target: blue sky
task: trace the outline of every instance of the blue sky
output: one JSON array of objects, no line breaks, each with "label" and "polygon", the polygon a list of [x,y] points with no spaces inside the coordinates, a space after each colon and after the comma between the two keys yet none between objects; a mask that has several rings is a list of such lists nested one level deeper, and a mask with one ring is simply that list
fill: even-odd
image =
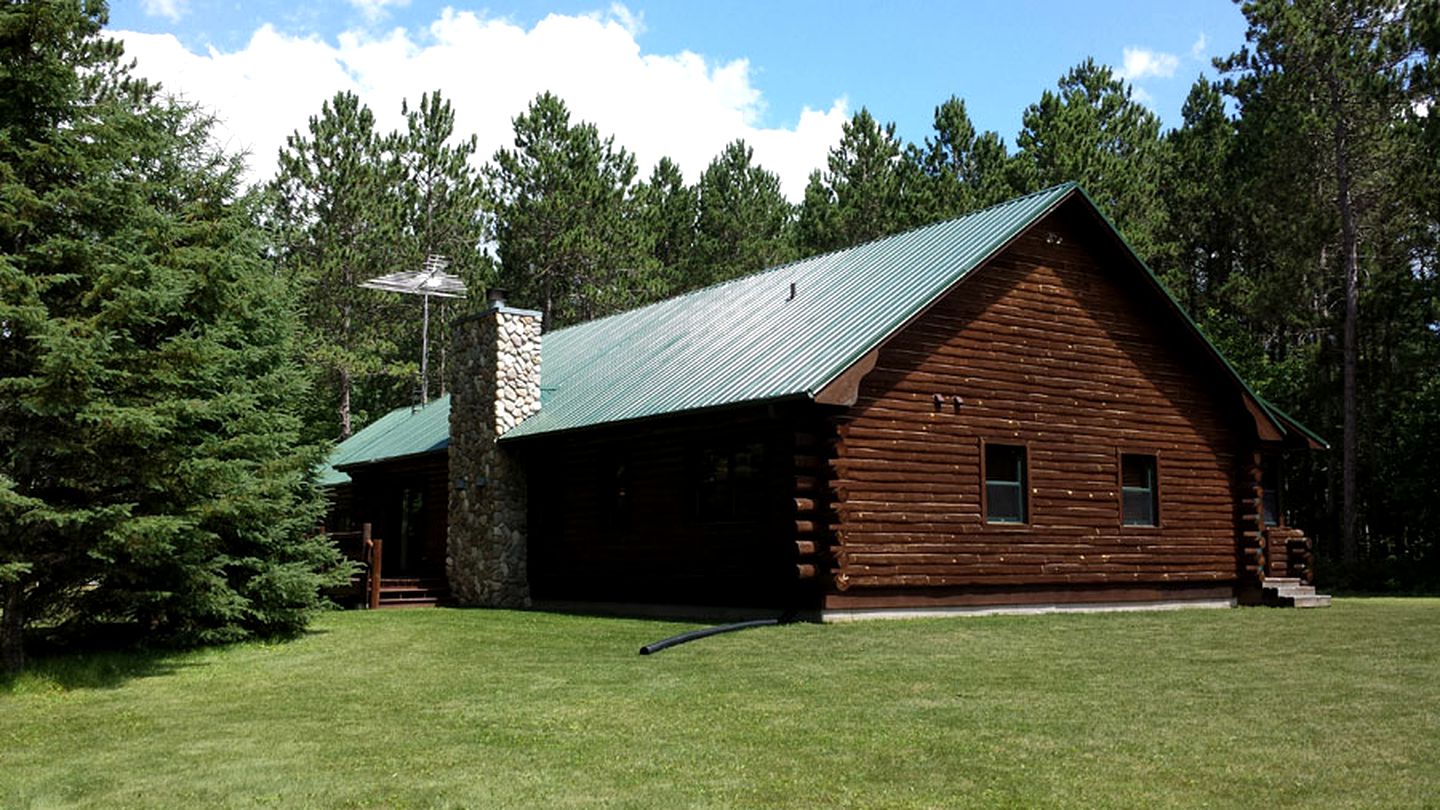
[{"label": "blue sky", "polygon": [[838,135],[838,124],[864,105],[883,121],[896,121],[901,137],[918,142],[928,135],[933,108],[953,93],[964,99],[978,128],[995,130],[1012,146],[1024,111],[1069,68],[1090,55],[1124,73],[1167,128],[1178,124],[1184,96],[1198,74],[1215,75],[1209,61],[1243,46],[1245,23],[1238,7],[1224,0],[1067,2],[645,2],[500,2],[478,5],[372,0],[291,3],[194,0],[134,0],[113,5],[110,28],[121,35],[143,72],[222,114],[233,147],[251,149],[254,174],[268,175],[277,145],[338,89],[356,90],[388,127],[398,123],[398,99],[439,87],[456,103],[462,126],[478,135],[487,156],[502,142],[511,119],[539,89],[554,89],[581,118],[591,120],[637,154],[644,172],[662,154],[672,155],[692,177],[732,137],[745,137],[763,164],[781,174],[792,197]]}]

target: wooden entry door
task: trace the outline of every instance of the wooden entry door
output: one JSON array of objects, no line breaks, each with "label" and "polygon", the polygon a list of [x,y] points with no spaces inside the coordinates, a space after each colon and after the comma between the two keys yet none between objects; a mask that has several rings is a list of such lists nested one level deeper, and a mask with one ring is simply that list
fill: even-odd
[{"label": "wooden entry door", "polygon": [[426,492],[422,482],[417,480],[405,483],[394,490],[394,499],[389,510],[391,517],[384,539],[383,556],[383,570],[386,577],[417,575],[425,573],[427,525]]}]

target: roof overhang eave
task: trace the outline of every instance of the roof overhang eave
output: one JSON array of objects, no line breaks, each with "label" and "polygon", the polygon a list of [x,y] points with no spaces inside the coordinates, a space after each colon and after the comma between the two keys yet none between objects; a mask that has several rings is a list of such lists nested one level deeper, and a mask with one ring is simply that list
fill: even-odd
[{"label": "roof overhang eave", "polygon": [[515,435],[513,429],[497,439],[499,443],[514,444],[527,443],[530,439],[552,438],[582,431],[621,426],[632,426],[674,417],[692,416],[740,408],[770,405],[813,399],[809,392],[798,391],[758,398],[642,415],[613,421],[595,422]]},{"label": "roof overhang eave", "polygon": [[348,475],[351,471],[379,465],[414,460],[444,452],[448,452],[448,443],[443,446],[434,447],[421,451],[393,456],[384,457],[333,465],[332,469]]}]

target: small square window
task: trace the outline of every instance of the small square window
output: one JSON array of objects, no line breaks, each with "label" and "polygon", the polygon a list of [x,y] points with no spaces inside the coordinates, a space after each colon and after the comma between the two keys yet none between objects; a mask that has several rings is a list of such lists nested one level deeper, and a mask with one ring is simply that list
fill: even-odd
[{"label": "small square window", "polygon": [[1129,526],[1158,526],[1157,469],[1156,457],[1151,455],[1122,454],[1121,461],[1123,524]]},{"label": "small square window", "polygon": [[988,522],[1020,524],[1027,522],[1027,477],[1025,448],[1021,446],[985,444],[985,472],[986,518]]}]

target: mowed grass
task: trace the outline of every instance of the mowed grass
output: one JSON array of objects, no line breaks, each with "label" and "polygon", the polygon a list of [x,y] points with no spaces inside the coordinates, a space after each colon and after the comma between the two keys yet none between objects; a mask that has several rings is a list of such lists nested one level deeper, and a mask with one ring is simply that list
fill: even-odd
[{"label": "mowed grass", "polygon": [[1256,609],[898,621],[771,627],[718,636],[641,658],[638,646],[696,625],[478,609],[330,613],[299,640],[174,654],[91,656],[38,662],[31,673],[0,687],[0,806],[718,807],[1183,806],[1433,806],[1440,798],[1440,599],[1350,599],[1316,611]]}]

